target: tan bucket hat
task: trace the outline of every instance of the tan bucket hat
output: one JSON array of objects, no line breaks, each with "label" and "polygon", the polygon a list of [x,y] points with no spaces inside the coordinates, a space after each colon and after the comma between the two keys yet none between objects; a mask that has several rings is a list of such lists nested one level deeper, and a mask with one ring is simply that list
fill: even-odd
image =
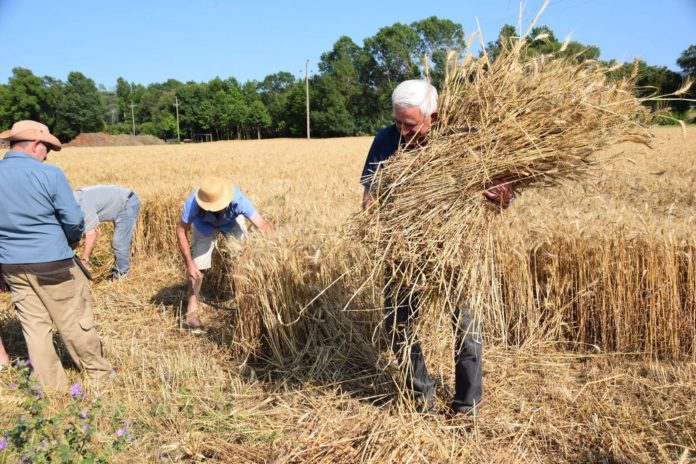
[{"label": "tan bucket hat", "polygon": [[50,132],[47,126],[38,122],[31,120],[23,120],[14,123],[11,129],[0,133],[0,139],[10,141],[33,141],[38,140],[46,143],[51,146],[52,151],[61,151],[61,142],[54,136]]},{"label": "tan bucket hat", "polygon": [[203,179],[195,195],[195,200],[202,209],[213,212],[219,211],[224,209],[232,202],[233,196],[233,187],[229,180],[217,177],[208,177]]}]

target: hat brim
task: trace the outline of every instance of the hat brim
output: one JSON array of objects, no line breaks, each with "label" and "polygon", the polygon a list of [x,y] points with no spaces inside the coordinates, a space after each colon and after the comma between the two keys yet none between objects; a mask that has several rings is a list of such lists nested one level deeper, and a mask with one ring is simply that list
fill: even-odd
[{"label": "hat brim", "polygon": [[203,209],[207,211],[214,212],[220,211],[227,208],[232,201],[233,197],[233,189],[231,183],[224,184],[224,195],[218,200],[214,202],[206,202],[200,198],[200,189],[196,190],[195,199],[198,205]]},{"label": "hat brim", "polygon": [[62,147],[61,142],[54,136],[50,134],[40,133],[33,129],[13,133],[12,130],[7,130],[1,133],[0,134],[0,139],[7,140],[8,142],[17,141],[31,141],[38,140],[47,144],[50,145],[51,149],[55,151],[60,151]]}]

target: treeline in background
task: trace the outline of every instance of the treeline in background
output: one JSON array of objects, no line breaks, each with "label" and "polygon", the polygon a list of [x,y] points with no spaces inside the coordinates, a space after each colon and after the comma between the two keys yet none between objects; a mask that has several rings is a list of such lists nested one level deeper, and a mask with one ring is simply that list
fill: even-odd
[{"label": "treeline in background", "polygon": [[[306,136],[306,81],[289,72],[281,71],[267,76],[261,81],[253,80],[241,83],[232,76],[224,79],[216,77],[207,82],[180,82],[174,79],[146,86],[118,77],[115,88],[109,89],[77,71],[69,73],[65,82],[49,76],[38,77],[30,69],[16,67],[6,84],[0,84],[0,128],[8,128],[15,120],[30,119],[42,121],[63,141],[67,142],[82,132],[107,132],[113,134],[149,134],[163,139],[194,138],[207,133],[215,140]],[[447,52],[466,51],[463,27],[449,20],[431,17],[407,25],[398,23],[382,28],[360,46],[347,36],[340,37],[330,50],[321,55],[317,72],[310,76],[308,84],[311,107],[311,134],[317,137],[371,135],[391,121],[390,95],[394,87],[402,80],[421,77],[428,71],[436,87],[442,82]],[[696,45],[691,45],[675,60],[683,73],[641,62],[619,65],[610,77],[621,78],[637,71],[637,83],[643,93],[668,94],[680,88],[687,76],[696,77]],[[576,60],[600,60],[599,47],[572,41],[564,45],[547,26],[533,28],[528,54],[534,55],[562,50],[562,54]],[[668,110],[672,118],[687,121],[692,117],[688,100],[696,98],[696,90],[692,89],[683,100],[670,101]],[[504,25],[497,40],[487,44],[484,52],[495,57],[516,32],[515,26]],[[179,132],[177,132],[177,108],[179,116]]]}]

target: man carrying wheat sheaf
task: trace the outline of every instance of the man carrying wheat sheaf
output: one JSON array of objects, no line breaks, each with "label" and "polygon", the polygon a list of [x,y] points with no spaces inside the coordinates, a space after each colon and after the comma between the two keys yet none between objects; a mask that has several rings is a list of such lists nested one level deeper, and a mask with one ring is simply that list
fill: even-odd
[{"label": "man carrying wheat sheaf", "polygon": [[[392,93],[392,106],[395,123],[379,131],[375,137],[367,156],[361,177],[364,193],[362,204],[363,209],[368,208],[373,201],[377,173],[380,166],[400,149],[407,150],[426,145],[432,124],[437,122],[437,90],[426,80],[408,80],[399,84]],[[435,382],[429,375],[419,342],[413,338],[413,326],[419,312],[419,295],[404,285],[397,284],[390,274],[397,275],[400,271],[400,263],[391,262],[386,268],[384,295],[385,326],[393,351],[404,368],[406,385],[411,391],[417,409],[423,412],[432,412],[435,392]],[[455,354],[455,393],[451,405],[452,413],[474,416],[482,395],[482,345],[479,331],[469,311],[465,308],[458,307],[451,316],[456,339]],[[483,194],[493,204],[506,209],[514,195],[510,184],[494,180]]]},{"label": "man carrying wheat sheaf", "polygon": [[[273,228],[256,210],[242,192],[227,179],[216,177],[209,177],[202,180],[201,184],[185,200],[179,222],[176,227],[177,242],[187,269],[188,279],[188,307],[184,326],[191,329],[200,329],[202,325],[198,316],[199,302],[198,296],[203,280],[203,271],[211,268],[212,254],[217,233],[221,233],[226,240],[239,240],[246,236],[245,218],[268,235],[273,235]],[[190,247],[187,235],[191,229],[192,241]]]}]

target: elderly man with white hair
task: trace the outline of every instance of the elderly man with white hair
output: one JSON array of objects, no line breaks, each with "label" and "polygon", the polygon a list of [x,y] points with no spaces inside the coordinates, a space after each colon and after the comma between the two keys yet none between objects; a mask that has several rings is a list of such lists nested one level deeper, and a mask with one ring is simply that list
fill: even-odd
[{"label": "elderly man with white hair", "polygon": [[[364,187],[362,207],[367,208],[373,199],[374,176],[380,166],[400,149],[407,150],[427,144],[430,129],[438,120],[437,106],[438,92],[427,80],[408,80],[399,84],[392,93],[393,124],[379,131],[375,137],[362,170],[361,183]],[[423,412],[432,412],[434,408],[435,382],[429,375],[420,344],[413,336],[413,326],[419,312],[418,294],[409,288],[397,288],[389,282],[389,273],[398,267],[400,263],[390,263],[387,267],[384,294],[385,327],[393,350],[404,367],[406,383],[412,394],[416,407]],[[472,321],[472,314],[465,308],[458,308],[451,316],[456,339],[455,354],[455,393],[450,406],[452,412],[456,414],[475,415],[482,397],[482,344],[478,324]],[[504,208],[508,205],[513,196],[512,188],[506,183],[494,181],[484,193],[488,200]]]}]

